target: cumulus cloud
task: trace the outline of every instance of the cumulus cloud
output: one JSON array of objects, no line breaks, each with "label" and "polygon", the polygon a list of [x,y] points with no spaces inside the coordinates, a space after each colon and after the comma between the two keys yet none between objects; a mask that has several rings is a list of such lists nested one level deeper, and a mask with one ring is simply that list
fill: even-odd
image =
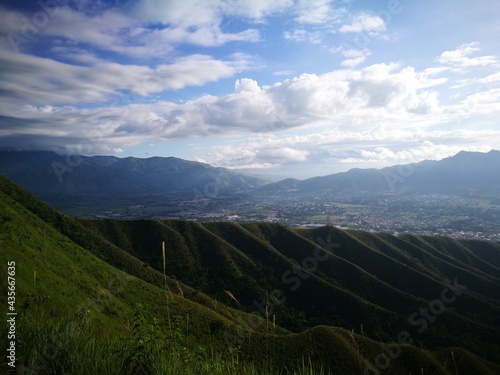
[{"label": "cumulus cloud", "polygon": [[[461,150],[486,152],[491,149],[491,139],[500,139],[500,130],[452,130],[440,131],[418,130],[401,130],[391,127],[378,126],[374,128],[353,131],[333,129],[324,127],[303,136],[271,134],[267,136],[248,137],[245,142],[228,146],[216,146],[204,156],[203,160],[213,165],[237,169],[264,169],[269,170],[280,166],[280,171],[287,165],[292,168],[305,160],[308,164],[308,169],[301,174],[304,178],[327,173],[332,173],[350,169],[353,165],[369,167],[418,162],[425,159],[439,159],[456,154]],[[273,155],[268,155],[270,149]]]},{"label": "cumulus cloud", "polygon": [[[359,68],[373,52],[365,48],[338,48],[330,50],[342,57],[341,68],[321,74],[297,74],[292,70],[276,71],[277,76],[294,76],[268,85],[248,77],[246,72],[256,66],[254,57],[239,53],[223,56],[220,49],[214,49],[217,57],[211,56],[208,49],[201,49],[204,53],[189,54],[193,46],[214,47],[233,42],[260,42],[263,37],[256,26],[267,22],[269,16],[280,16],[285,11],[292,16],[289,30],[278,34],[289,40],[324,45],[334,34],[364,33],[372,37],[384,36],[388,27],[380,16],[364,13],[351,15],[337,3],[327,0],[220,0],[206,1],[196,0],[176,1],[144,0],[128,3],[120,8],[82,6],[81,10],[66,6],[57,7],[57,17],[53,17],[31,37],[44,41],[44,56],[55,54],[61,61],[21,53],[30,43],[19,44],[20,53],[14,54],[10,45],[0,55],[0,146],[70,149],[83,153],[120,152],[127,146],[155,140],[175,140],[211,136],[240,137],[239,145],[215,149],[205,158],[213,163],[230,167],[267,168],[285,163],[328,159],[372,162],[416,160],[432,153],[441,155],[454,150],[445,147],[451,138],[464,147],[470,138],[486,143],[500,139],[499,131],[469,132],[466,120],[475,116],[494,116],[500,112],[500,78],[491,68],[499,67],[496,56],[476,56],[480,50],[477,43],[465,44],[436,56],[437,65],[419,70],[401,63],[377,64]],[[166,100],[158,93],[197,86],[234,76],[234,91],[215,95],[200,95],[176,102]],[[27,14],[0,6],[1,17],[0,34],[23,33],[19,20]],[[461,86],[451,86],[448,98],[438,93],[435,87],[449,83],[451,74],[475,67],[491,69],[479,77],[465,76]],[[307,130],[307,135],[291,135],[291,129]],[[347,150],[361,144],[363,149],[358,153]],[[473,91],[465,90],[471,82],[478,82]],[[429,126],[443,127],[442,132],[428,130]],[[433,146],[421,144],[428,139],[433,139]],[[475,117],[489,125],[490,118]],[[450,129],[449,124],[457,119],[454,126],[461,129]],[[273,69],[288,69],[283,64]],[[130,64],[129,56],[138,57]],[[233,18],[239,19],[233,25],[229,21]]]},{"label": "cumulus cloud", "polygon": [[257,93],[261,91],[261,89],[258,84],[257,81],[247,78],[244,78],[236,80],[235,87],[235,93],[250,92],[257,92]]},{"label": "cumulus cloud", "polygon": [[251,139],[243,145],[235,146],[231,145],[217,146],[202,159],[213,165],[233,169],[267,169],[286,164],[292,165],[307,160],[311,151],[292,145],[287,146],[285,143],[271,137],[264,139],[259,139],[255,138]]},{"label": "cumulus cloud", "polygon": [[[104,102],[127,91],[139,96],[189,85],[200,85],[207,81],[232,75],[246,67],[245,59],[224,61],[201,55],[194,55],[180,59],[172,64],[154,67],[126,66],[98,61],[92,66],[74,66],[47,59],[18,54],[14,63],[6,53],[0,59],[8,94],[3,94],[0,113],[3,117],[1,134],[5,136],[40,135],[68,140],[67,145],[73,147],[77,138],[86,139],[77,124],[97,131],[103,135],[93,143],[103,143],[110,149],[134,144],[153,139],[182,139],[225,134],[229,136],[268,133],[277,134],[296,127],[323,127],[337,129],[345,134],[350,134],[356,139],[375,139],[376,135],[362,132],[384,123],[390,130],[378,138],[386,140],[387,134],[410,129],[412,134],[432,124],[446,123],[456,118],[499,113],[500,89],[495,88],[472,93],[455,104],[443,106],[434,87],[444,81],[432,77],[435,72],[417,71],[411,67],[402,67],[397,64],[375,64],[359,70],[345,69],[336,70],[319,75],[305,74],[263,87],[255,80],[248,78],[237,79],[232,93],[217,96],[206,95],[181,103],[158,100],[150,103],[130,104],[126,101],[117,104],[80,108],[76,104],[83,102]],[[287,156],[296,161],[313,154],[299,144],[291,151],[285,143],[273,148],[276,159]],[[274,155],[261,153],[272,159]]]}]

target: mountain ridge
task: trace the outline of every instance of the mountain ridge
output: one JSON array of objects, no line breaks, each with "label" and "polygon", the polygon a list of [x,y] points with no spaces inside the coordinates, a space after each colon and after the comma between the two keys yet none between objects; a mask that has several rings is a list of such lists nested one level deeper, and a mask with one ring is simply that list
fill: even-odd
[{"label": "mountain ridge", "polygon": [[[238,350],[239,360],[260,366],[264,374],[269,365],[292,369],[305,354],[314,365],[338,374],[374,372],[384,347],[397,351],[385,373],[396,374],[412,372],[439,373],[444,375],[477,373],[494,374],[500,370],[500,335],[496,318],[500,313],[500,242],[457,241],[442,237],[395,236],[339,229],[327,226],[310,230],[289,228],[279,224],[214,222],[206,223],[178,220],[95,220],[71,218],[55,210],[5,178],[0,176],[0,239],[2,260],[17,260],[18,304],[24,332],[32,332],[32,339],[19,339],[24,355],[21,363],[29,368],[33,353],[42,353],[46,332],[55,332],[69,343],[64,352],[59,351],[44,361],[74,374],[68,358],[76,360],[82,352],[87,353],[84,342],[99,342],[106,336],[106,345],[93,348],[111,361],[109,373],[153,373],[148,363],[158,364],[161,351],[190,354],[190,361],[198,361],[196,345],[213,345],[211,350],[227,354]],[[174,347],[134,346],[138,336],[143,340],[151,335],[148,322],[153,322],[155,342],[171,342]],[[179,324],[181,347],[168,340],[170,318]],[[68,335],[61,321],[84,327],[79,335]],[[163,276],[160,243],[166,241],[166,272]],[[408,332],[413,344],[398,342],[401,332]],[[435,305],[444,292],[446,299],[441,310]],[[128,287],[117,286],[113,280],[124,278]],[[426,321],[421,308],[434,312]],[[460,362],[460,370],[453,368],[454,359]],[[72,312],[73,300],[82,300]],[[84,332],[99,332],[93,339]],[[226,362],[220,357],[209,361]]]},{"label": "mountain ridge", "polygon": [[500,184],[500,151],[492,150],[487,153],[462,151],[455,155],[439,160],[424,160],[417,163],[403,164],[386,167],[380,169],[372,168],[363,169],[354,168],[344,172],[314,177],[303,180],[289,179],[266,185],[256,189],[268,193],[292,190],[296,193],[310,193],[330,190],[335,193],[371,193],[428,194],[467,195],[480,195],[497,194]]},{"label": "mountain ridge", "polygon": [[0,151],[0,173],[16,181],[26,188],[37,193],[90,194],[153,194],[175,192],[191,193],[196,189],[202,191],[209,186],[216,185],[219,190],[230,190],[244,189],[265,183],[259,179],[238,174],[222,168],[213,167],[205,163],[190,161],[174,157],[153,157],[145,158],[104,156],[59,155],[54,152],[39,151],[35,152],[24,152]]},{"label": "mountain ridge", "polygon": [[457,154],[440,160],[426,160],[416,163],[396,165],[379,169],[371,168],[364,169],[356,168],[343,172],[301,180],[289,178],[272,183],[259,179],[207,164],[170,157],[137,158],[133,157],[62,155],[46,151],[26,152],[0,151],[0,173],[53,204],[57,196],[61,199],[98,200],[106,196],[113,200],[122,197],[166,196],[199,199],[220,197],[237,192],[244,192],[251,195],[290,193],[305,194],[328,192],[335,194],[436,194],[466,196],[497,196],[500,189],[500,151],[492,150],[487,153],[461,151]]}]

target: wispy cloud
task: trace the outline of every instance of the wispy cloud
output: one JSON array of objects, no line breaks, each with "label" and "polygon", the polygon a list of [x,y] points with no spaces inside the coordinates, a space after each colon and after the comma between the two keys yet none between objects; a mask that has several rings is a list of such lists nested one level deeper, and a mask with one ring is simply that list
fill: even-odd
[{"label": "wispy cloud", "polygon": [[345,13],[345,9],[341,7],[337,7],[331,0],[297,0],[296,11],[297,15],[295,19],[299,24],[322,25],[336,21]]},{"label": "wispy cloud", "polygon": [[301,42],[307,42],[315,44],[319,44],[321,41],[321,36],[320,32],[316,31],[310,31],[303,29],[296,29],[292,31],[285,31],[283,35],[284,39],[289,40],[291,40]]},{"label": "wispy cloud", "polygon": [[339,47],[331,49],[331,52],[341,54],[345,59],[341,62],[341,66],[351,68],[353,68],[361,64],[365,61],[368,56],[372,54],[369,49],[365,48],[361,49],[347,49]]},{"label": "wispy cloud", "polygon": [[367,14],[362,13],[354,16],[350,24],[346,24],[340,27],[339,31],[343,33],[366,33],[371,36],[381,35],[380,34],[386,31],[386,26],[384,20],[380,16]]},{"label": "wispy cloud", "polygon": [[479,45],[476,41],[471,43],[464,44],[453,50],[445,51],[438,57],[437,61],[442,64],[450,66],[456,69],[461,70],[473,67],[487,66],[494,65],[498,65],[498,57],[487,55],[482,56],[468,57],[480,50]]},{"label": "wispy cloud", "polygon": [[147,66],[120,64],[93,58],[87,60],[93,64],[84,66],[68,64],[51,59],[10,52],[6,52],[0,56],[0,65],[2,69],[4,90],[0,92],[4,108],[8,105],[17,107],[21,104],[30,104],[34,105],[47,103],[60,104],[95,103],[109,100],[112,96],[120,95],[124,90],[142,96],[167,90],[180,89],[189,86],[197,86],[223,78],[230,77],[249,68],[252,60],[250,56],[242,54],[233,55],[229,60],[218,60],[206,55],[192,55],[179,58],[170,64],[161,64],[151,68]]}]

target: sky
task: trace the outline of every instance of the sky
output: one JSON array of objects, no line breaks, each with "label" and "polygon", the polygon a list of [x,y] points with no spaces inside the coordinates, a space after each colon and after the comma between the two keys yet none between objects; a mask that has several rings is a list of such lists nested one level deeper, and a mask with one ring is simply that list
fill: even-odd
[{"label": "sky", "polygon": [[131,156],[137,157],[172,156],[262,176],[306,178],[360,168],[380,167],[448,157],[463,150],[484,152],[500,148],[500,2],[491,0],[379,0],[153,0],[107,1],[73,0],[0,1],[0,150],[51,150],[63,154]]}]

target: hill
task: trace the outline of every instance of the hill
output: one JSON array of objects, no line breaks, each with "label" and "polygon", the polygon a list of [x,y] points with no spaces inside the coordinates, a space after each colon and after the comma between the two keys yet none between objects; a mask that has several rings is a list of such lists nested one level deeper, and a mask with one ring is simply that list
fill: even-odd
[{"label": "hill", "polygon": [[[18,368],[27,373],[191,374],[322,373],[349,374],[378,373],[495,374],[500,372],[500,336],[496,319],[499,313],[500,244],[491,242],[459,241],[437,237],[395,236],[343,230],[327,227],[310,230],[296,230],[273,224],[198,223],[178,220],[87,220],[70,218],[46,205],[5,178],[0,178],[0,239],[2,263],[15,262],[16,308],[16,348]],[[166,272],[164,276],[161,244],[166,241]],[[2,324],[2,337],[7,337],[10,328]],[[7,285],[2,283],[2,295],[7,295]]]}]

